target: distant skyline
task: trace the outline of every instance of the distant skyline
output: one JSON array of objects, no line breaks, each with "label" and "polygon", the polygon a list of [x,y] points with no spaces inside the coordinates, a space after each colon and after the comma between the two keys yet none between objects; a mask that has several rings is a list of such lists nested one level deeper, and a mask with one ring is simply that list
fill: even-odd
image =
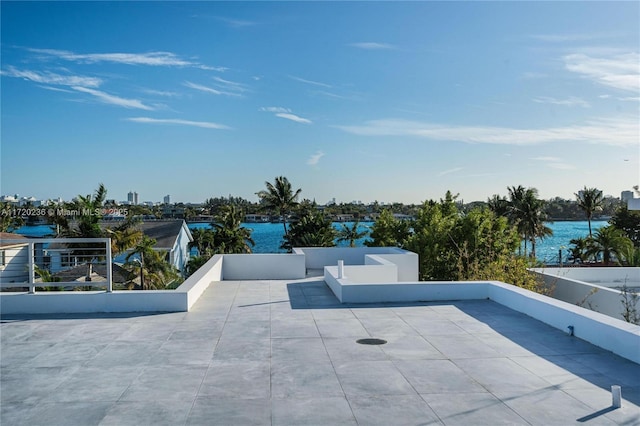
[{"label": "distant skyline", "polygon": [[169,193],[173,202],[203,202],[206,198],[233,195],[257,201],[256,193],[277,176],[286,176],[305,199],[346,202],[354,200],[414,203],[443,197],[448,189],[467,202],[507,194],[507,186],[537,187],[542,198],[572,198],[583,186],[596,187],[614,197],[640,183],[640,2],[625,2],[5,2],[1,5],[1,103],[0,194],[69,199],[92,192],[104,182],[110,199],[125,200],[129,191],[139,192],[141,201],[160,201]]}]

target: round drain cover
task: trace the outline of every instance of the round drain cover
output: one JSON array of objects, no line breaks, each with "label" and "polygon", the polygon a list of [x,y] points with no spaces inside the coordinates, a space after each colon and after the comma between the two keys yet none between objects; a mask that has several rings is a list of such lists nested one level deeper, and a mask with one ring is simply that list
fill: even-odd
[{"label": "round drain cover", "polygon": [[355,342],[361,344],[366,345],[382,345],[387,343],[387,341],[382,339],[374,338],[363,338],[365,339],[360,339]]}]

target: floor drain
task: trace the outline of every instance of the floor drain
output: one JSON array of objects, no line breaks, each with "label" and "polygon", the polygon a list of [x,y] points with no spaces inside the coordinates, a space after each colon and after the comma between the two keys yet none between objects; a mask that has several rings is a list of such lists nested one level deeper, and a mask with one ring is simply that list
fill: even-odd
[{"label": "floor drain", "polygon": [[363,338],[365,339],[360,339],[356,341],[356,343],[366,345],[382,345],[387,343],[387,341],[382,339],[374,338]]}]

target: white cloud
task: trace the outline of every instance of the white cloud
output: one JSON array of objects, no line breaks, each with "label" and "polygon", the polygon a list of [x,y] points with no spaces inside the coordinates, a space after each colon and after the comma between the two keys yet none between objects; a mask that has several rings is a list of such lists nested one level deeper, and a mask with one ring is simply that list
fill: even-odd
[{"label": "white cloud", "polygon": [[225,67],[212,67],[181,58],[175,53],[159,51],[143,53],[99,53],[79,54],[69,51],[53,49],[39,49],[31,48],[27,50],[32,52],[55,57],[69,61],[79,63],[92,63],[107,62],[134,65],[188,67],[194,67],[209,70],[224,71]]},{"label": "white cloud", "polygon": [[636,93],[640,92],[640,55],[636,53],[619,54],[604,58],[595,58],[581,53],[579,54],[572,54],[564,56],[565,66],[568,70],[582,75],[584,77],[602,85]]},{"label": "white cloud", "polygon": [[154,110],[155,108],[144,104],[139,100],[135,99],[131,99],[123,98],[113,95],[97,90],[84,87],[76,86],[71,87],[76,91],[89,94],[95,96],[100,101],[104,103],[133,109]]},{"label": "white cloud", "polygon": [[353,43],[349,44],[350,46],[362,49],[369,50],[383,50],[392,49],[396,48],[392,45],[387,43],[367,42],[360,42],[356,43]]},{"label": "white cloud", "polygon": [[325,155],[322,151],[317,151],[315,154],[311,155],[307,162],[308,165],[317,165],[322,157]]},{"label": "white cloud", "polygon": [[219,85],[229,90],[240,92],[244,92],[248,91],[248,90],[245,84],[240,83],[227,80],[223,79],[219,77],[213,77],[213,80],[219,83]]},{"label": "white cloud", "polygon": [[68,86],[74,86],[91,87],[98,88],[103,82],[100,78],[94,77],[89,77],[77,75],[63,75],[46,71],[41,72],[28,70],[19,70],[13,67],[9,67],[5,70],[1,70],[0,74],[5,76],[26,79],[37,83],[46,84]]},{"label": "white cloud", "polygon": [[289,113],[277,113],[276,116],[282,118],[300,123],[311,124],[312,122],[311,120]]},{"label": "white cloud", "polygon": [[577,168],[574,165],[567,163],[557,157],[547,156],[542,156],[540,157],[535,157],[530,159],[537,161],[545,162],[548,167],[561,170],[573,170]]},{"label": "white cloud", "polygon": [[308,84],[328,88],[332,88],[332,86],[328,84],[320,82],[309,80],[294,76],[289,75],[288,77],[296,81],[297,81]]},{"label": "white cloud", "polygon": [[535,157],[531,159],[533,160],[550,162],[560,162],[561,160],[557,157],[546,156],[543,156],[539,157]]},{"label": "white cloud", "polygon": [[145,93],[152,95],[160,96],[165,97],[177,97],[181,96],[180,93],[168,91],[163,91],[151,89],[143,89],[142,91]]},{"label": "white cloud", "polygon": [[456,167],[439,173],[438,175],[439,177],[454,173],[455,173],[464,169],[460,167]]},{"label": "white cloud", "polygon": [[149,124],[170,124],[181,125],[204,128],[213,129],[230,129],[228,126],[212,122],[193,121],[180,119],[155,119],[147,117],[135,117],[131,118],[128,118],[125,120],[133,122]]},{"label": "white cloud", "polygon": [[636,117],[628,116],[624,117],[591,119],[580,125],[534,129],[518,129],[505,127],[473,126],[460,126],[395,119],[371,120],[362,125],[334,126],[348,133],[367,136],[410,136],[439,141],[450,141],[505,145],[534,145],[555,142],[576,142],[620,146],[634,146],[640,144],[640,125]]},{"label": "white cloud", "polygon": [[184,81],[183,85],[190,88],[204,92],[213,94],[217,95],[234,96],[242,96],[237,93],[227,92],[229,91],[223,91],[210,87],[195,83],[188,81]]},{"label": "white cloud", "polygon": [[262,107],[258,109],[260,110],[259,111],[269,112],[278,113],[290,113],[291,111],[290,109],[281,107]]},{"label": "white cloud", "polygon": [[572,96],[566,99],[558,99],[551,97],[538,97],[533,99],[534,102],[541,103],[559,105],[572,107],[577,106],[587,108],[591,106],[588,102],[580,98]]}]

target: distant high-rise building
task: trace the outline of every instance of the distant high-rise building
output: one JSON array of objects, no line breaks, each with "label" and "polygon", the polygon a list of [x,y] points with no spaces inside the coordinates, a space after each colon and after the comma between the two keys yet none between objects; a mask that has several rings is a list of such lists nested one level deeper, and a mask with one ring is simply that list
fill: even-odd
[{"label": "distant high-rise building", "polygon": [[164,204],[169,204],[171,203],[170,199],[170,195],[166,195],[163,200],[164,202]]},{"label": "distant high-rise building", "polygon": [[137,205],[139,197],[137,192],[134,192],[130,191],[127,195],[127,200],[129,204],[133,205]]},{"label": "distant high-rise building", "polygon": [[621,200],[624,202],[628,202],[626,201],[631,200],[634,198],[634,194],[633,191],[622,191],[621,194]]}]

